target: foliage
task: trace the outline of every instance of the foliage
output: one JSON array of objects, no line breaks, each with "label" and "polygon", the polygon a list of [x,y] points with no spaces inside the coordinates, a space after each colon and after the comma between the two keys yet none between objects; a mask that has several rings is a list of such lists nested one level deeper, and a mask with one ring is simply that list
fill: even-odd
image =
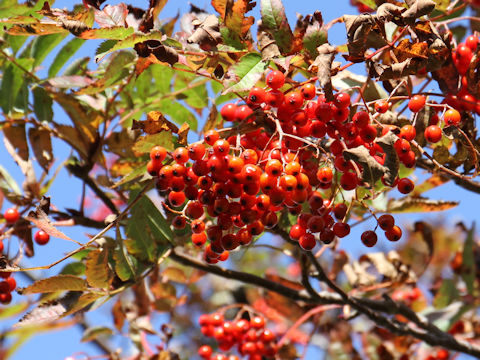
[{"label": "foliage", "polygon": [[[1,130],[6,151],[22,173],[21,184],[6,163],[0,166],[0,206],[11,208],[0,217],[1,265],[0,318],[23,317],[15,326],[2,331],[2,352],[8,359],[34,333],[76,325],[85,328],[81,341],[95,343],[108,359],[128,358],[129,348],[116,353],[110,345],[126,334],[137,359],[188,359],[198,352],[212,359],[199,334],[215,338],[215,352],[236,352],[249,358],[295,359],[316,346],[331,358],[406,359],[452,359],[457,352],[479,357],[478,333],[479,249],[474,226],[457,225],[454,229],[421,221],[403,230],[386,214],[439,212],[456,207],[458,202],[426,198],[425,193],[450,181],[473,193],[480,193],[479,172],[480,141],[477,134],[479,53],[477,36],[469,36],[480,18],[460,16],[478,11],[479,1],[406,0],[402,1],[354,0],[361,14],[345,15],[325,25],[320,11],[298,18],[295,28],[290,26],[281,0],[211,0],[216,13],[211,15],[192,5],[189,13],[170,19],[158,20],[166,1],[150,0],[147,10],[132,4],[102,5],[103,1],[85,0],[71,11],[54,8],[54,1],[0,0]],[[51,238],[69,242],[70,252],[57,254],[55,262],[28,268],[22,259],[31,257]],[[62,210],[56,192],[59,174],[66,171],[83,184],[82,196],[68,198],[70,205]],[[327,33],[336,22],[345,24],[346,45],[330,45]],[[110,309],[112,325],[86,323],[86,313]],[[10,304],[18,271],[32,283],[16,290],[22,297]],[[349,234],[351,226],[365,222],[371,228],[357,239]],[[346,70],[359,62],[366,66],[366,76]],[[410,180],[423,169],[429,175],[418,185]],[[90,41],[98,43],[95,54],[80,51]],[[470,18],[468,32],[450,24]],[[37,279],[34,270],[49,270],[48,278]],[[425,92],[430,83],[439,87],[441,93]],[[89,233],[64,231],[57,228],[69,226]],[[252,14],[256,6],[260,9],[258,23]],[[373,250],[379,232],[386,235]],[[185,345],[180,355],[174,341]],[[228,258],[226,268],[215,264]],[[395,249],[388,241],[398,241]]]}]

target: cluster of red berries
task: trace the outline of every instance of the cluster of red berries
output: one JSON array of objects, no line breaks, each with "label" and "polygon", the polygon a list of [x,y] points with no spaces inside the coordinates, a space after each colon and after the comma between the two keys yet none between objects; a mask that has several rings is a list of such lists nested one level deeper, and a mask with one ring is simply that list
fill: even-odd
[{"label": "cluster of red berries", "polygon": [[[4,214],[4,218],[7,223],[11,225],[15,223],[20,219],[20,215],[17,209],[15,208],[10,208],[6,210]],[[50,236],[46,232],[42,230],[38,230],[35,234],[34,237],[34,241],[39,245],[44,245],[48,243],[50,239]],[[3,252],[4,246],[3,242],[0,239],[0,253]]]},{"label": "cluster of red berries", "polygon": [[[270,330],[265,327],[265,319],[261,316],[254,316],[250,320],[242,319],[231,321],[225,321],[223,314],[217,313],[212,314],[204,314],[200,316],[199,321],[201,328],[202,334],[207,337],[212,337],[218,342],[218,348],[222,351],[229,351],[235,346],[240,356],[248,356],[248,360],[258,360],[274,357],[277,351],[276,342],[276,335]],[[212,348],[208,345],[204,345],[199,348],[198,352],[199,356],[205,360],[229,360],[240,359],[235,355],[213,354]]]},{"label": "cluster of red berries", "polygon": [[16,282],[14,278],[11,276],[11,272],[0,272],[0,278],[4,279],[0,282],[0,303],[4,304],[8,304],[12,301],[12,297],[11,293],[15,290],[16,286]]},{"label": "cluster of red berries", "polygon": [[[342,92],[336,93],[333,101],[327,101],[323,95],[317,96],[317,88],[311,83],[306,83],[298,88],[283,92],[279,90],[285,83],[285,75],[279,71],[273,71],[266,75],[267,90],[259,87],[252,88],[244,105],[227,104],[222,107],[221,114],[224,119],[233,123],[254,121],[257,111],[263,112],[274,131],[263,128],[222,139],[218,131],[212,130],[205,133],[203,141],[191,144],[188,148],[180,147],[170,154],[162,146],[156,146],[151,149],[147,171],[157,178],[157,188],[167,195],[169,205],[180,214],[173,219],[174,228],[180,229],[189,224],[192,231],[192,242],[199,247],[210,241],[205,248],[205,260],[211,264],[227,259],[230,251],[241,245],[247,245],[266,228],[273,228],[278,222],[278,212],[285,208],[292,214],[299,215],[298,222],[290,232],[291,238],[298,241],[303,250],[311,250],[316,244],[317,238],[324,243],[332,242],[335,236],[343,237],[349,234],[350,228],[344,220],[347,210],[346,204],[335,204],[332,196],[326,196],[320,191],[329,189],[333,195],[337,186],[345,190],[353,190],[362,183],[359,177],[361,165],[343,158],[343,150],[364,145],[380,164],[384,164],[386,153],[375,141],[378,135],[378,125],[373,124],[369,113],[365,111],[356,112],[350,120],[350,95]],[[410,148],[410,142],[416,136],[414,127],[408,125],[399,130],[400,136],[395,146],[401,160],[407,166],[414,166],[415,154]],[[330,140],[330,154],[327,158],[321,159],[311,150],[318,150],[319,141]],[[415,186],[411,180],[405,178],[396,180],[395,185],[402,194],[410,193]],[[389,131],[391,127],[383,126],[383,135]],[[207,223],[205,211],[211,219]],[[336,216],[337,223],[331,215],[331,211]]]}]

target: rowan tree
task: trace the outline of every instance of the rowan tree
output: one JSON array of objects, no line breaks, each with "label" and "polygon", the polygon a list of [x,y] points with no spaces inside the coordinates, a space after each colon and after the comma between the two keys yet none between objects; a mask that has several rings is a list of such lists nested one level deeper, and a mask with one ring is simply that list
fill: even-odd
[{"label": "rowan tree", "polygon": [[[73,348],[70,359],[282,359],[317,358],[322,353],[333,359],[449,359],[480,356],[479,282],[480,278],[480,248],[474,226],[423,219],[412,224],[399,221],[397,214],[439,212],[457,207],[458,202],[426,197],[426,192],[450,182],[476,196],[480,191],[476,116],[480,114],[478,0],[351,0],[359,12],[324,20],[321,11],[299,16],[295,25],[289,23],[281,0],[212,0],[213,15],[192,4],[189,12],[170,19],[161,19],[166,1],[110,5],[101,1],[85,0],[70,10],[54,8],[54,1],[0,0],[1,128],[4,146],[0,170],[0,290],[0,317],[19,320],[1,331],[2,358],[9,358],[32,333],[80,325],[84,330],[82,341],[92,342],[101,351],[78,355]],[[67,196],[58,194],[59,176],[66,172],[82,186],[67,185]],[[345,28],[344,44],[329,43],[328,34],[333,27]],[[90,320],[94,312],[108,314],[110,325]],[[54,261],[43,263],[36,254],[47,248]],[[95,54],[82,50],[82,44],[98,41]]]}]

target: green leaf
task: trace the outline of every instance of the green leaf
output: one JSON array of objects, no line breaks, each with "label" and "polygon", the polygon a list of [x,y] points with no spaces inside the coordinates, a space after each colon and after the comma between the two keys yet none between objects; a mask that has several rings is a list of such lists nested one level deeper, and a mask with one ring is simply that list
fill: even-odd
[{"label": "green leaf", "polygon": [[107,327],[103,326],[94,326],[96,327],[91,327],[86,329],[83,334],[81,340],[81,342],[87,342],[95,340],[99,337],[109,337],[113,335],[113,330]]},{"label": "green leaf", "polygon": [[[160,252],[165,251],[168,243],[172,241],[173,235],[169,225],[161,213],[158,209],[147,196],[143,196],[135,205],[131,211],[131,216],[128,222],[126,231],[128,238],[125,242],[128,252],[141,260],[153,263],[156,259]],[[137,191],[131,193],[131,199],[135,198]]]},{"label": "green leaf", "polygon": [[63,74],[64,76],[68,76],[81,74],[85,71],[90,60],[90,58],[88,57],[84,57],[75,60],[66,68]]},{"label": "green leaf", "polygon": [[60,273],[65,275],[69,275],[80,276],[85,274],[85,271],[86,267],[84,263],[78,261],[74,261],[74,262],[69,263],[64,266]]},{"label": "green leaf", "polygon": [[4,71],[1,84],[0,91],[0,100],[1,106],[3,110],[6,114],[10,113],[14,105],[16,99],[23,85],[25,78],[23,69],[31,70],[34,60],[30,58],[20,58],[15,61],[23,68],[21,68],[12,63],[9,64]]},{"label": "green leaf", "polygon": [[20,188],[16,182],[7,170],[0,165],[0,189],[7,193],[4,193],[5,196],[8,193],[13,193],[18,196],[20,197],[22,193],[21,192]]},{"label": "green leaf", "polygon": [[17,36],[6,34],[4,36],[6,44],[8,44],[12,50],[14,54],[16,54],[27,40],[28,38],[29,37],[21,36]]},{"label": "green leaf", "polygon": [[117,50],[133,48],[137,44],[149,40],[162,40],[163,33],[159,31],[153,31],[148,34],[144,34],[136,33],[129,36],[122,40],[115,42],[108,43],[106,42],[101,44],[99,48],[97,49],[95,59],[97,63],[99,61],[108,54]]},{"label": "green leaf", "polygon": [[182,104],[171,99],[163,99],[154,109],[161,109],[162,113],[169,116],[174,122],[180,125],[187,123],[192,130],[195,131],[197,130],[197,120],[195,116]]},{"label": "green leaf", "polygon": [[234,92],[238,92],[250,90],[260,79],[268,64],[262,60],[261,54],[255,53],[248,53],[241,58],[238,63],[232,65],[229,71],[233,73],[238,79],[232,83],[228,84],[229,85],[223,92],[223,94]]},{"label": "green leaf", "polygon": [[126,175],[120,180],[113,185],[112,188],[116,188],[129,182],[142,176],[146,173],[147,165],[148,164],[145,164],[135,169],[128,174]]},{"label": "green leaf", "polygon": [[[451,1],[449,0],[433,0],[436,4],[434,9],[445,13],[445,11],[446,13],[449,5],[450,5]],[[366,1],[373,2],[373,0],[364,0],[360,2]]]},{"label": "green leaf", "polygon": [[156,134],[148,135],[142,137],[137,141],[133,147],[133,151],[140,153],[149,153],[153,146],[160,145],[164,147],[168,150],[173,150],[173,138],[171,133],[166,131],[161,132]]},{"label": "green leaf", "polygon": [[443,279],[439,290],[436,294],[433,300],[433,305],[437,308],[443,308],[447,306],[458,298],[459,294],[455,281],[451,279]]},{"label": "green leaf", "polygon": [[[356,1],[365,5],[375,10],[377,7],[377,6],[374,0],[356,0]],[[448,1],[450,0],[446,0]]]},{"label": "green leaf", "polygon": [[102,249],[98,249],[90,252],[86,259],[86,279],[89,285],[92,287],[101,289],[108,288],[110,284],[112,279],[112,275],[110,270],[108,266],[108,255],[106,250]]},{"label": "green leaf", "polygon": [[115,271],[118,277],[123,281],[127,281],[135,277],[135,273],[133,268],[135,264],[135,258],[130,257],[129,255],[125,253],[125,249],[122,245],[114,250],[113,257],[115,264]]},{"label": "green leaf", "polygon": [[112,55],[103,75],[100,79],[76,92],[76,94],[94,94],[102,91],[109,87],[113,86],[117,83],[122,81],[128,76],[130,71],[127,67],[131,65],[135,59],[134,53],[130,51],[121,51],[123,52],[118,52]]},{"label": "green leaf", "polygon": [[317,47],[327,42],[328,38],[328,33],[318,21],[315,21],[313,24],[308,26],[304,35],[303,39],[303,43],[304,47],[308,52],[313,59],[317,57],[318,55]]},{"label": "green leaf", "polygon": [[208,106],[208,96],[206,86],[206,81],[203,79],[195,79],[195,76],[180,76],[178,73],[174,83],[174,87],[175,91],[183,90],[181,92],[181,94],[186,97],[184,100],[187,104],[196,109],[202,109]]},{"label": "green leaf", "polygon": [[468,293],[469,295],[473,295],[474,288],[476,267],[475,263],[474,252],[474,248],[475,244],[474,240],[475,228],[475,222],[469,230],[468,229],[467,237],[464,244],[463,253],[462,260],[463,258],[462,271],[461,276],[467,287]]},{"label": "green leaf", "polygon": [[84,279],[71,275],[58,275],[52,277],[36,281],[31,285],[18,292],[24,295],[39,293],[45,293],[61,291],[83,291],[87,290],[87,283]]},{"label": "green leaf", "polygon": [[281,0],[261,0],[260,7],[262,22],[265,27],[271,34],[274,38],[282,54],[288,53],[292,47],[293,43],[293,34],[288,22],[283,5]]},{"label": "green leaf", "polygon": [[85,40],[77,38],[74,38],[65,44],[56,56],[50,67],[48,71],[48,77],[53,77],[57,75],[60,70],[66,63],[77,51],[85,42]]},{"label": "green leaf", "polygon": [[134,33],[134,29],[131,27],[126,28],[124,27],[112,27],[110,28],[90,29],[82,32],[79,37],[83,39],[103,39],[122,40],[126,38]]},{"label": "green leaf", "polygon": [[35,67],[41,64],[47,55],[61,42],[65,39],[68,34],[66,33],[57,33],[59,34],[54,34],[39,36],[34,39],[31,50],[31,56],[34,60],[33,66]]},{"label": "green leaf", "polygon": [[53,101],[47,92],[43,87],[36,87],[33,89],[34,111],[38,121],[42,122],[43,121],[51,122],[53,118],[53,108],[52,110]]}]

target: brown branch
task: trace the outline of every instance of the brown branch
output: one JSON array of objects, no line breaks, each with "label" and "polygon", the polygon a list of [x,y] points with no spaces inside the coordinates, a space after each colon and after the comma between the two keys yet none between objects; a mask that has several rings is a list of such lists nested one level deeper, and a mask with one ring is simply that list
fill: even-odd
[{"label": "brown branch", "polygon": [[[446,176],[455,182],[459,186],[465,189],[476,193],[480,193],[480,182],[473,181],[469,179],[464,177],[454,176],[448,172],[442,171],[442,175]],[[433,162],[429,160],[425,159],[417,159],[416,166],[434,173],[435,170],[442,170],[437,168]]]}]

